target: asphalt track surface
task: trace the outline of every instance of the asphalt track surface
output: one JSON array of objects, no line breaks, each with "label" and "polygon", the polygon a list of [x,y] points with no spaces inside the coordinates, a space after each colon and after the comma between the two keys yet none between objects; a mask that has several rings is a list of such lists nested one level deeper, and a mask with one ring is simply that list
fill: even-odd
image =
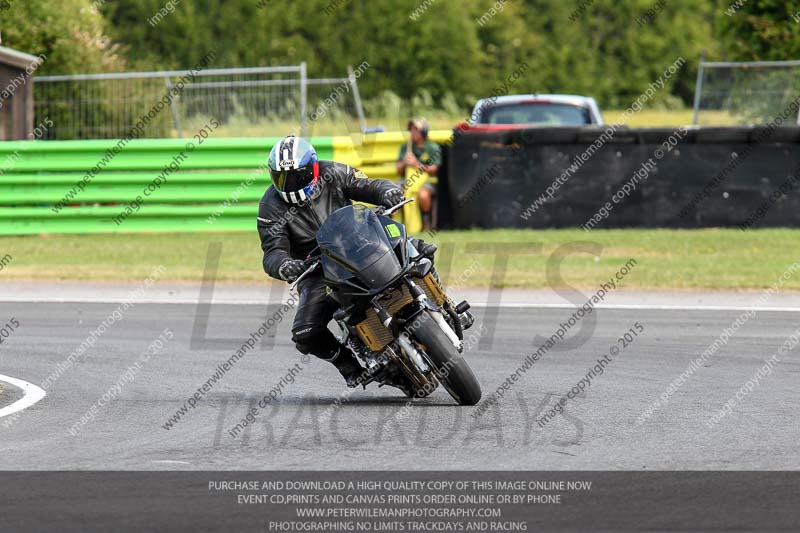
[{"label": "asphalt track surface", "polygon": [[[0,420],[0,470],[677,470],[796,470],[800,462],[800,430],[795,411],[800,396],[798,350],[790,352],[719,423],[709,428],[706,421],[746,383],[800,325],[800,308],[760,310],[746,322],[707,364],[697,370],[651,418],[640,424],[636,420],[743,311],[735,306],[713,309],[715,295],[709,295],[701,306],[624,306],[595,309],[596,325],[581,346],[549,352],[524,373],[497,404],[475,419],[475,407],[456,407],[442,389],[403,412],[407,400],[396,389],[371,387],[353,393],[339,409],[330,406],[346,389],[332,366],[314,359],[305,365],[289,340],[290,318],[268,331],[267,346],[258,345],[234,365],[170,430],[163,426],[265,320],[262,304],[213,303],[205,337],[231,339],[211,348],[191,348],[197,305],[180,299],[137,303],[101,335],[87,357],[62,373],[39,402]],[[39,386],[119,304],[112,301],[27,301],[23,296],[0,301],[0,323],[13,316],[21,325],[0,347],[0,373]],[[477,332],[487,323],[484,345],[472,342],[466,356],[487,395],[501,385],[534,349],[534,335],[550,336],[574,312],[566,301],[561,305],[485,305],[475,309]],[[535,421],[582,378],[637,321],[645,330],[593,380],[585,393],[567,403],[564,412],[542,427]],[[98,407],[92,421],[79,422],[166,328],[174,335],[107,404]],[[298,362],[303,369],[240,436],[232,437],[228,431]],[[14,386],[4,382],[0,409],[24,395]],[[648,301],[644,296],[629,295],[628,301]]]}]

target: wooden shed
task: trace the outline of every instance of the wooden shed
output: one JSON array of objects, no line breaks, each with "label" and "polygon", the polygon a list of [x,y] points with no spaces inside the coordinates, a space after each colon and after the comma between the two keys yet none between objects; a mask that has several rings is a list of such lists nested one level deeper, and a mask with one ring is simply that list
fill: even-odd
[{"label": "wooden shed", "polygon": [[33,73],[42,62],[41,58],[5,47],[0,46],[0,141],[7,140],[23,140],[28,138],[33,131],[34,117],[33,94]]}]

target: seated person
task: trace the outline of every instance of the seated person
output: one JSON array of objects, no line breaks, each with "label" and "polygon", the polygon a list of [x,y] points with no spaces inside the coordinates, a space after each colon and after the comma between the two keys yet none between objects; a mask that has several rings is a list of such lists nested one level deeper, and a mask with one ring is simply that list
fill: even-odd
[{"label": "seated person", "polygon": [[[401,146],[396,164],[397,171],[400,176],[405,178],[408,167],[414,169],[420,173],[416,179],[420,179],[422,172],[436,178],[441,162],[441,147],[428,139],[429,126],[425,118],[413,118],[408,123],[408,129],[410,133],[410,143]],[[427,181],[419,190],[417,197],[418,205],[422,215],[423,231],[431,231],[431,226],[432,197],[435,192],[435,185]],[[413,176],[410,180],[406,180],[404,188],[409,189],[413,184]],[[407,147],[411,146],[410,153]]]}]

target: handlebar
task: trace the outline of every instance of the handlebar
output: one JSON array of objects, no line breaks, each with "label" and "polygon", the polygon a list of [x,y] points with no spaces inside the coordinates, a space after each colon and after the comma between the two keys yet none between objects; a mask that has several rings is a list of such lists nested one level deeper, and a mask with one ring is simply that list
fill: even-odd
[{"label": "handlebar", "polygon": [[315,257],[316,258],[306,258],[305,263],[310,266],[292,283],[291,288],[294,289],[300,282],[314,271],[321,263],[319,259]]},{"label": "handlebar", "polygon": [[315,261],[313,260],[317,259],[320,255],[321,251],[320,250],[319,245],[317,245],[308,253],[305,260],[304,261],[308,267],[309,266]]},{"label": "handlebar", "polygon": [[398,210],[398,209],[407,204],[414,201],[414,199],[405,199],[405,200],[389,208],[384,208],[380,206],[376,207],[375,210],[379,215],[388,216],[392,214]]}]

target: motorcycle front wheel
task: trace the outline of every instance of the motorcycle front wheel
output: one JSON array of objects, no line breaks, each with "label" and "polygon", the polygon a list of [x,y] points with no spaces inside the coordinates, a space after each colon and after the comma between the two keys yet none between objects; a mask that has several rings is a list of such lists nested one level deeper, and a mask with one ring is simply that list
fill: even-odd
[{"label": "motorcycle front wheel", "polygon": [[429,311],[424,311],[407,330],[424,348],[424,354],[433,368],[435,374],[441,383],[452,397],[461,405],[475,405],[481,400],[481,388],[472,370],[445,333],[431,316]]}]

